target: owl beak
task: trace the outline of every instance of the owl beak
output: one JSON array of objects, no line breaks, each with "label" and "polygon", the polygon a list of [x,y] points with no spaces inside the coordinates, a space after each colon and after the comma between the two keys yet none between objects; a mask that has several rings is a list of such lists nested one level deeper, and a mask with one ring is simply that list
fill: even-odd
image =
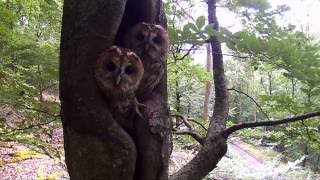
[{"label": "owl beak", "polygon": [[119,85],[121,81],[121,74],[119,74],[116,79],[116,85]]},{"label": "owl beak", "polygon": [[116,78],[116,85],[120,85],[121,80],[124,73],[124,71],[122,68],[119,73],[118,71],[118,76]]},{"label": "owl beak", "polygon": [[147,42],[145,45],[145,49],[149,49],[149,44]]}]

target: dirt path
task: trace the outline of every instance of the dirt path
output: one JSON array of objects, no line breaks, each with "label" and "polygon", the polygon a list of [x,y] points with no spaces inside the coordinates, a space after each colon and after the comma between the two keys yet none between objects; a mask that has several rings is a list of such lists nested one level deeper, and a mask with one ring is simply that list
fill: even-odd
[{"label": "dirt path", "polygon": [[[208,179],[227,180],[243,180],[241,179],[250,180],[290,180],[293,179],[287,176],[287,172],[277,166],[273,161],[266,157],[263,153],[259,151],[261,148],[250,147],[254,149],[248,149],[247,144],[237,139],[229,141],[228,146],[228,152],[221,160],[218,164],[216,168],[212,171],[208,177]],[[254,150],[255,153],[252,153],[251,150]]]},{"label": "dirt path", "polygon": [[276,180],[286,179],[286,177],[282,174],[274,167],[273,166],[271,162],[267,162],[254,156],[244,149],[239,146],[238,142],[234,142],[236,143],[229,143],[228,148],[228,152],[233,158],[237,159],[242,162],[241,163],[243,167],[240,172],[236,172],[234,173],[238,173],[239,176],[257,179],[278,179]]}]

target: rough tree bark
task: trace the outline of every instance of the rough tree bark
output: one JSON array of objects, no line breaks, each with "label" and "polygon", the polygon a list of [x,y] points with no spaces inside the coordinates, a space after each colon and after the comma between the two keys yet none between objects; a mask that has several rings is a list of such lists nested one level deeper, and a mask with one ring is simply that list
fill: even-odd
[{"label": "rough tree bark", "polygon": [[68,171],[71,179],[118,179],[168,179],[167,170],[170,146],[167,104],[166,76],[156,89],[155,95],[147,100],[157,114],[158,122],[164,127],[155,133],[151,133],[147,122],[137,118],[129,119],[136,122],[136,131],[129,133],[122,128],[111,115],[107,105],[113,102],[107,102],[99,90],[94,79],[93,66],[102,51],[114,44],[121,46],[121,40],[125,31],[133,25],[141,21],[166,25],[160,0],[64,0],[60,56],[60,87],[61,113],[64,131],[65,153]]}]

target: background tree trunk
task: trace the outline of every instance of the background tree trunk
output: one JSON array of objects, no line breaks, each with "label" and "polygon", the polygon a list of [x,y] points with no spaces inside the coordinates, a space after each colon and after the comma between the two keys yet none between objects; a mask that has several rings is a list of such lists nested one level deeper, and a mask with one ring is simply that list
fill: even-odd
[{"label": "background tree trunk", "polygon": [[127,133],[112,117],[107,106],[108,103],[98,89],[93,73],[93,66],[102,51],[114,44],[121,46],[120,40],[127,29],[141,21],[166,25],[161,6],[161,0],[84,0],[80,1],[74,0],[64,0],[60,56],[60,89],[61,111],[64,133],[66,162],[71,179],[168,179],[167,169],[170,143],[168,127],[166,76],[158,86],[154,97],[150,99],[157,111],[159,121],[164,127],[161,133],[151,133],[147,121],[135,120],[137,131],[132,134]]},{"label": "background tree trunk", "polygon": [[[256,99],[256,81],[255,70],[253,67],[251,74],[251,78],[252,82],[251,80],[252,86],[251,84],[252,92],[251,90],[252,97],[255,101]],[[257,121],[257,108],[255,103],[252,103],[252,121],[255,122]]]},{"label": "background tree trunk", "polygon": [[[211,81],[208,81],[206,82],[205,91],[204,105],[203,110],[203,119],[205,120],[209,120],[209,110],[210,96],[212,84]],[[208,44],[206,46],[207,51],[207,55],[206,60],[207,61],[206,66],[207,72],[212,72],[212,65],[211,50],[211,46],[212,45]]]}]

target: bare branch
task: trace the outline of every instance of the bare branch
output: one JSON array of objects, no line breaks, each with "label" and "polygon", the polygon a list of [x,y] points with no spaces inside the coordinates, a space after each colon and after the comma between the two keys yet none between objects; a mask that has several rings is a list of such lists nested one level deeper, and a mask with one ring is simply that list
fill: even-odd
[{"label": "bare branch", "polygon": [[177,117],[181,118],[183,122],[189,129],[189,130],[193,130],[192,126],[191,125],[188,121],[194,122],[195,123],[202,127],[206,132],[208,130],[204,125],[197,121],[193,119],[188,118],[187,120],[184,116],[175,114],[176,115],[170,115],[173,117]]},{"label": "bare branch", "polygon": [[180,135],[188,135],[192,137],[198,142],[202,145],[203,145],[205,138],[200,135],[197,133],[193,131],[179,131],[175,129],[173,130],[173,134]]},{"label": "bare branch", "polygon": [[27,110],[36,111],[36,112],[44,114],[51,117],[60,117],[60,115],[58,115],[52,114],[43,110],[37,109],[23,105],[16,104],[18,105],[16,106],[20,106]]},{"label": "bare branch", "polygon": [[[205,138],[203,137],[195,131],[193,130],[192,125],[187,121],[191,119],[186,120],[186,118],[185,117],[181,115],[175,114],[176,115],[172,115],[170,116],[182,119],[183,122],[182,123],[186,125],[189,130],[187,131],[182,131],[175,128],[173,128],[173,134],[180,135],[188,135],[192,137],[198,142],[202,145],[203,145]],[[197,121],[194,122],[198,123]],[[200,122],[199,125],[201,125]]]},{"label": "bare branch", "polygon": [[5,132],[0,132],[0,135],[3,135],[11,133],[15,131],[22,131],[34,128],[34,127],[38,127],[42,126],[47,125],[61,118],[57,117],[54,117],[53,119],[46,122],[32,125],[26,127],[13,129],[9,131]]},{"label": "bare branch", "polygon": [[6,105],[19,106],[27,110],[29,110],[44,114],[48,116],[56,118],[54,117],[60,117],[60,115],[52,114],[43,110],[30,107],[22,104],[12,103],[0,102],[0,104]]},{"label": "bare branch", "polygon": [[176,59],[177,61],[182,60],[188,56],[188,54],[189,56],[192,50],[196,50],[198,48],[194,48],[197,46],[195,45],[193,45],[189,48],[191,49],[188,49],[186,53],[181,57]]},{"label": "bare branch", "polygon": [[242,129],[249,128],[265,126],[272,126],[289,123],[298,121],[311,118],[314,117],[320,116],[320,111],[316,112],[312,112],[304,114],[299,116],[295,116],[290,118],[287,118],[279,120],[269,121],[253,122],[243,123],[232,126],[222,131],[223,136],[226,137],[227,137],[234,132]]},{"label": "bare branch", "polygon": [[209,131],[208,130],[204,125],[197,121],[193,119],[189,119],[187,120],[195,123],[202,127],[205,131]]},{"label": "bare branch", "polygon": [[214,52],[212,53],[220,54],[220,55],[233,57],[241,59],[250,59],[253,57],[250,55],[246,56],[235,54],[230,54],[220,53]]},{"label": "bare branch", "polygon": [[190,123],[186,121],[185,117],[184,116],[175,114],[176,115],[170,115],[173,117],[180,118],[183,122],[188,128],[189,130],[193,130],[193,129]]},{"label": "bare branch", "polygon": [[251,99],[256,105],[259,109],[266,117],[269,121],[270,120],[269,115],[268,117],[267,113],[265,113],[260,105],[256,102],[254,98],[253,98],[247,94],[241,91],[237,90],[233,88],[231,88],[227,90],[237,91],[236,92],[244,95]]},{"label": "bare branch", "polygon": [[44,91],[50,89],[55,86],[58,86],[60,84],[58,83],[55,83],[51,84],[41,89],[41,91]]},{"label": "bare branch", "polygon": [[190,48],[186,49],[182,49],[180,46],[180,44],[177,44],[177,48],[176,46],[174,50],[173,51],[173,52],[178,52],[180,53],[182,51],[186,51],[186,53],[185,53],[180,57],[177,56],[176,53],[173,53],[174,61],[175,62],[171,62],[167,63],[167,65],[174,64],[178,61],[184,60],[187,56],[189,56],[191,52],[196,50],[200,48],[197,45],[193,44]]}]

